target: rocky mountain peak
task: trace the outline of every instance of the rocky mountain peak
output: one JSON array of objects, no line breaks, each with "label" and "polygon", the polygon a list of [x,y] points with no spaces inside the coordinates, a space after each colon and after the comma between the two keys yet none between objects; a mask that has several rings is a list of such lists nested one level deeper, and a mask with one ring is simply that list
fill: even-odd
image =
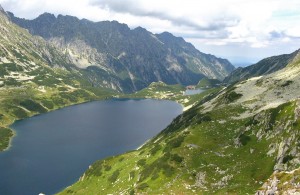
[{"label": "rocky mountain peak", "polygon": [[4,10],[2,6],[1,5],[0,3],[0,11],[3,12]]},{"label": "rocky mountain peak", "polygon": [[7,17],[8,16],[6,11],[5,11],[1,5],[0,3],[0,14],[3,15]]},{"label": "rocky mountain peak", "polygon": [[46,20],[44,19],[51,20],[56,20],[56,19],[55,15],[47,12],[44,13],[39,16],[37,16],[39,17],[35,19],[37,20]]}]

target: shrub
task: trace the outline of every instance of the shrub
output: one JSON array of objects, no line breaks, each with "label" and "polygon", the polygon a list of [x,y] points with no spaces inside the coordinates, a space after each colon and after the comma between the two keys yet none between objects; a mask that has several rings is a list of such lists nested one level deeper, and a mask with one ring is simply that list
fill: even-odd
[{"label": "shrub", "polygon": [[137,161],[137,165],[140,166],[145,166],[146,164],[146,159],[139,159],[141,160]]},{"label": "shrub", "polygon": [[55,96],[57,97],[52,97],[53,102],[54,104],[59,106],[60,105],[64,105],[66,103],[64,99],[60,97]]},{"label": "shrub", "polygon": [[4,150],[9,144],[10,138],[13,134],[11,130],[7,128],[1,127],[0,128],[0,151]]},{"label": "shrub", "polygon": [[21,107],[22,106],[28,110],[35,112],[43,113],[48,111],[44,108],[44,107],[37,103],[29,99],[28,99],[26,100],[25,100],[21,102],[20,103]]},{"label": "shrub", "polygon": [[253,116],[245,125],[247,127],[252,125],[256,125],[260,122],[257,120],[256,120]]},{"label": "shrub", "polygon": [[241,97],[242,97],[242,94],[239,94],[234,91],[233,91],[229,92],[229,93],[225,95],[225,99],[226,103],[230,103],[235,101]]},{"label": "shrub", "polygon": [[49,109],[53,109],[54,107],[54,105],[51,101],[47,100],[42,100],[41,102],[43,105],[44,106]]},{"label": "shrub", "polygon": [[131,171],[130,174],[129,172],[130,178],[134,178],[135,176],[135,171]]},{"label": "shrub", "polygon": [[162,148],[160,144],[156,144],[150,151],[150,154],[153,155],[154,155]]},{"label": "shrub", "polygon": [[159,176],[159,175],[157,171],[153,173],[151,179],[152,180],[156,180]]},{"label": "shrub", "polygon": [[106,171],[107,171],[111,170],[111,166],[108,165],[104,165],[105,172]]},{"label": "shrub", "polygon": [[173,174],[175,170],[174,168],[167,163],[165,164],[163,164],[162,170],[164,175],[168,177],[171,177]]},{"label": "shrub", "polygon": [[61,91],[68,91],[68,88],[66,87],[58,87],[58,90]]},{"label": "shrub", "polygon": [[113,173],[108,179],[109,182],[114,183],[117,179],[120,173],[120,171],[118,170],[114,171]]},{"label": "shrub", "polygon": [[13,107],[12,114],[19,119],[22,119],[28,117],[28,116],[27,112],[23,109],[18,107],[15,107],[14,109]]},{"label": "shrub", "polygon": [[129,194],[132,195],[136,194],[135,193],[135,190],[133,189],[132,188]]},{"label": "shrub", "polygon": [[143,183],[139,185],[138,184],[137,189],[142,190],[143,190],[149,187],[150,186],[146,183]]},{"label": "shrub", "polygon": [[103,162],[102,161],[98,161],[94,163],[85,173],[86,176],[101,176],[102,174],[102,166]]},{"label": "shrub", "polygon": [[251,137],[247,135],[243,134],[239,136],[239,141],[243,144],[241,145],[246,145],[250,140],[251,142]]},{"label": "shrub", "polygon": [[13,78],[7,78],[4,82],[5,85],[12,86],[21,86],[21,83],[16,80]]},{"label": "shrub", "polygon": [[288,162],[294,158],[292,155],[286,155],[283,159],[283,161],[282,161],[284,164]]},{"label": "shrub", "polygon": [[174,138],[168,142],[164,150],[165,153],[166,151],[166,153],[171,151],[172,149],[180,147],[182,143],[184,140],[184,136],[179,136],[175,138]]},{"label": "shrub", "polygon": [[289,80],[287,81],[281,85],[281,87],[285,87],[293,83],[293,81]]},{"label": "shrub", "polygon": [[91,96],[87,91],[82,89],[77,89],[79,90],[76,90],[70,93],[70,95],[72,95],[76,97],[84,98],[85,99],[89,99]]},{"label": "shrub", "polygon": [[178,162],[176,163],[181,163],[183,161],[183,157],[182,157],[177,154],[172,154],[171,157],[171,161]]},{"label": "shrub", "polygon": [[0,119],[1,121],[4,117],[4,115],[2,114],[0,114]]},{"label": "shrub", "polygon": [[76,102],[77,100],[77,98],[71,94],[66,92],[61,92],[59,95],[63,98],[70,101],[71,102]]}]

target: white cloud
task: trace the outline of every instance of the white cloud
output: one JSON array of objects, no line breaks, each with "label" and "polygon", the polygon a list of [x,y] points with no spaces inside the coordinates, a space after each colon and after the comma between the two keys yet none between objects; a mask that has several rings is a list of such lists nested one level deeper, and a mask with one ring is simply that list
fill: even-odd
[{"label": "white cloud", "polygon": [[[209,1],[199,0],[90,0],[0,0],[0,2],[6,10],[12,11],[17,16],[33,19],[44,12],[48,12],[56,14],[72,15],[82,18],[86,18],[94,21],[113,20],[128,24],[132,29],[140,25],[152,32],[157,33],[168,31],[178,36],[182,36],[192,42],[202,51],[224,56],[223,54],[231,51],[236,55],[242,56],[246,53],[242,51],[247,49],[247,55],[258,56],[255,49],[261,48],[260,52],[266,55],[278,54],[280,52],[290,51],[299,47],[294,40],[300,39],[300,28],[297,27],[300,20],[300,1],[296,0],[218,0]],[[224,51],[218,50],[223,47]],[[214,47],[218,48],[212,52]],[[276,50],[273,48],[281,48]]]},{"label": "white cloud", "polygon": [[295,27],[288,28],[284,33],[288,36],[292,38],[300,38],[300,27],[298,26],[293,26]]}]

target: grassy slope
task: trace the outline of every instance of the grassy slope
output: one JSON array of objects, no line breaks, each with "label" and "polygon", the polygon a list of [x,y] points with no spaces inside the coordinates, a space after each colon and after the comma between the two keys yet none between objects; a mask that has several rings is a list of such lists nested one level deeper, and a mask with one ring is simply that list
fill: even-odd
[{"label": "grassy slope", "polygon": [[196,87],[199,88],[209,88],[216,87],[216,86],[221,84],[221,81],[220,81],[216,79],[212,79],[204,78],[202,79],[198,82],[198,83]]},{"label": "grassy slope", "polygon": [[[241,119],[233,119],[247,110],[239,104],[230,104],[240,97],[232,98],[228,96],[232,90],[219,97],[218,101],[227,103],[209,112],[202,113],[201,101],[212,97],[203,94],[198,96],[199,103],[178,117],[160,134],[138,150],[96,162],[89,168],[78,182],[58,194],[118,194],[122,193],[129,194],[139,193],[152,194],[212,194],[239,194],[254,193],[273,172],[273,168],[276,162],[276,151],[269,153],[271,145],[289,137],[291,135],[279,129],[284,125],[294,133],[296,138],[290,145],[297,145],[299,136],[299,119],[292,123],[287,121],[294,119],[295,102],[286,103],[277,108],[264,111],[253,117]],[[288,165],[291,159],[287,158],[284,164]],[[257,118],[263,119],[258,122]]]}]

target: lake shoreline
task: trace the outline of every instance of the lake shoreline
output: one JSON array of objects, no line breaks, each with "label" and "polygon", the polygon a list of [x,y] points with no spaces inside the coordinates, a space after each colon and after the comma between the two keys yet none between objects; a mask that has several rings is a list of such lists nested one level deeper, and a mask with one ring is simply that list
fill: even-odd
[{"label": "lake shoreline", "polygon": [[159,100],[163,101],[166,100],[170,101],[175,102],[182,106],[182,110],[183,112],[187,110],[191,107],[191,105],[187,106],[185,106],[181,103],[178,101],[166,99],[147,98],[134,98],[128,97],[124,96],[126,97],[106,97],[101,99],[97,99],[97,98],[93,100],[78,102],[69,104],[62,107],[58,107],[47,111],[48,112],[42,113],[35,113],[25,118],[17,119],[13,119],[11,123],[2,126],[11,130],[13,134],[10,138],[9,143],[5,149],[1,150],[0,149],[0,153],[7,152],[12,146],[12,142],[13,140],[17,135],[16,131],[10,127],[15,123],[15,122],[24,120],[25,119],[32,118],[38,116],[42,114],[48,113],[69,107],[70,107],[87,103],[97,101],[116,100],[131,100],[129,99],[136,100],[141,100],[145,99],[154,100]]},{"label": "lake shoreline", "polygon": [[[36,193],[38,188],[39,192],[54,193],[53,190],[59,190],[69,185],[79,178],[89,165],[98,160],[125,153],[129,151],[136,150],[142,146],[158,134],[164,129],[179,115],[183,113],[182,106],[176,102],[168,100],[140,99],[110,99],[105,101],[101,100],[88,102],[81,105],[66,107],[55,112],[51,112],[25,119],[16,121],[11,127],[17,134],[12,143],[13,147],[6,153],[0,156],[0,168],[2,172],[2,178],[0,184],[1,194],[11,194],[9,193],[18,194],[22,188],[29,194]],[[48,186],[47,182],[57,184]],[[32,175],[29,179],[25,179],[28,175]],[[4,179],[10,177],[10,174],[13,179]],[[47,181],[42,178],[48,178]],[[57,178],[54,180],[49,178]],[[28,188],[32,186],[32,190]],[[69,177],[74,178],[69,180]]]}]

